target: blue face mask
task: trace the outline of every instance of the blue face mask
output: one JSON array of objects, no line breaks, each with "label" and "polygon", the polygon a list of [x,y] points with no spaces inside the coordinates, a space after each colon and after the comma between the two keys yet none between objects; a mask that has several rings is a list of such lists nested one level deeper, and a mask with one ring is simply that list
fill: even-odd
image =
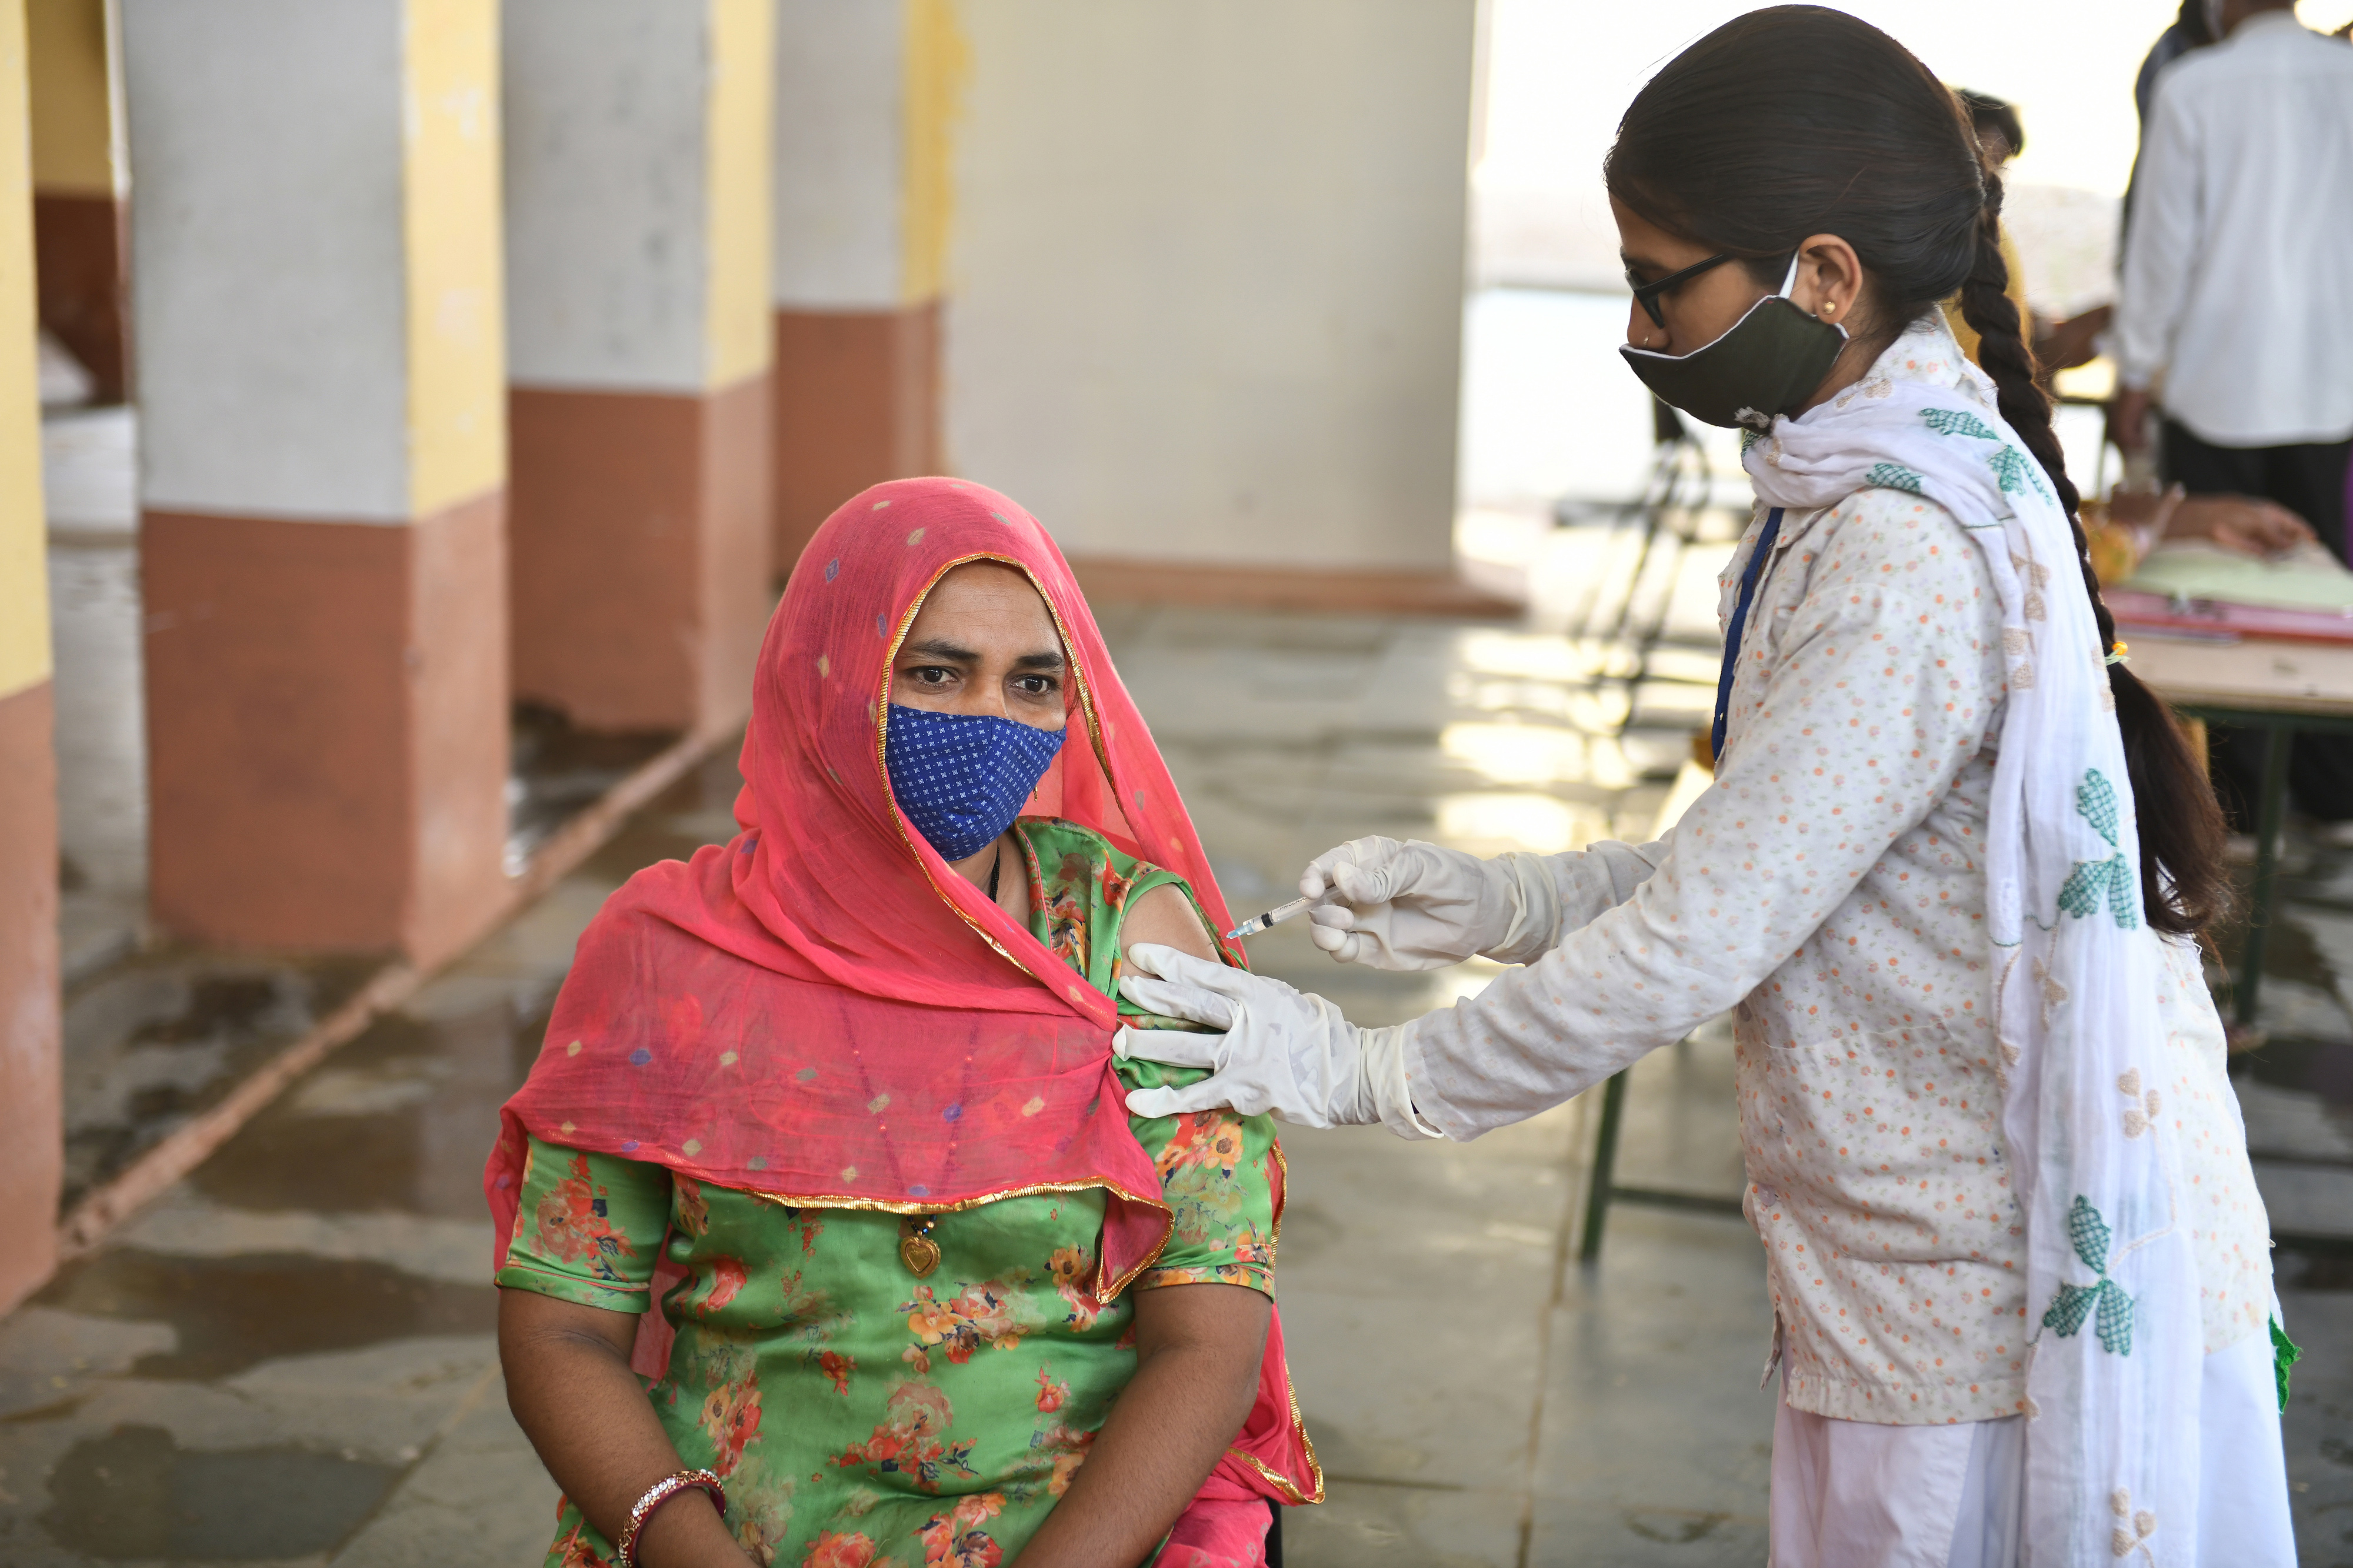
[{"label": "blue face mask", "polygon": [[944,713],[891,704],[884,759],[899,806],[943,858],[953,863],[977,854],[1008,828],[1061,748],[1066,731],[1042,729],[995,716]]}]

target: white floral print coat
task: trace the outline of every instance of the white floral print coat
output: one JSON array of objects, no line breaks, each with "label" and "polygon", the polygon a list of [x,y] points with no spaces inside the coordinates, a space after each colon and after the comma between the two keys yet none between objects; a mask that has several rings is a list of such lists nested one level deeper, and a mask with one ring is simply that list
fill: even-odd
[{"label": "white floral print coat", "polygon": [[[1418,1109],[1453,1137],[1471,1137],[1569,1097],[1729,1008],[1735,1016],[1747,1215],[1765,1245],[1791,1406],[1827,1416],[1906,1425],[1999,1418],[2023,1411],[2027,1329],[2021,1237],[2000,1135],[2001,1072],[1992,1028],[1982,845],[2005,681],[1998,602],[1979,552],[1941,506],[1903,490],[1869,488],[1822,511],[1787,514],[1747,618],[1717,781],[1654,845],[1603,844],[1552,860],[1560,912],[1555,935],[1473,998],[1414,1024],[1406,1047]],[[2192,945],[2147,934],[2161,945],[2168,1075],[2150,1102],[2177,1124],[2188,1170],[2210,1352],[2263,1329],[2270,1302],[2268,1230],[2225,1067],[2224,1037]],[[1958,352],[1942,331],[1903,337],[1873,373],[1958,384]],[[1725,622],[1765,519],[1761,510],[1722,578]]]}]

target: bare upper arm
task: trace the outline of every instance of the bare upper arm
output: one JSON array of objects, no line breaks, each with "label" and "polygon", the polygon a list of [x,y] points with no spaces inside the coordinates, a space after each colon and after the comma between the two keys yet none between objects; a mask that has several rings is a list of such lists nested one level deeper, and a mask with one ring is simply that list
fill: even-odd
[{"label": "bare upper arm", "polygon": [[1198,1283],[1140,1289],[1135,1292],[1134,1322],[1138,1354],[1145,1357],[1159,1350],[1184,1348],[1205,1352],[1255,1373],[1262,1359],[1272,1308],[1271,1300],[1255,1289],[1238,1285]]},{"label": "bare upper arm", "polygon": [[602,1342],[625,1360],[630,1355],[638,1329],[638,1314],[613,1311],[561,1300],[527,1289],[501,1287],[499,1293],[498,1334],[502,1360],[531,1353],[533,1349],[552,1340],[575,1342],[585,1340]]},{"label": "bare upper arm", "polygon": [[1126,910],[1121,927],[1122,950],[1142,942],[1166,945],[1189,955],[1210,962],[1221,962],[1204,922],[1182,888],[1166,882],[1141,894]]}]

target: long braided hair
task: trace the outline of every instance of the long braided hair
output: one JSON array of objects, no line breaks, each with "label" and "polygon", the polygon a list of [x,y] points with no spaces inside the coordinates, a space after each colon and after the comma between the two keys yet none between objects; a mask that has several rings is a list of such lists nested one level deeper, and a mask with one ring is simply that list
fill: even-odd
[{"label": "long braided hair", "polygon": [[[1790,4],[1752,12],[1722,26],[1677,56],[1642,89],[1626,112],[1604,170],[1610,194],[1656,226],[1740,258],[1763,288],[1776,287],[1793,250],[1810,233],[1838,234],[1854,248],[1870,283],[1853,330],[1873,355],[1923,314],[1957,291],[1964,318],[1979,335],[1978,363],[1996,384],[1999,411],[2046,472],[2073,526],[2084,583],[2105,645],[2114,646],[2116,627],[2091,565],[2078,505],[2017,308],[2004,291],[2010,279],[1999,241],[2002,181],[1982,155],[1964,106],[1914,55],[1868,23],[1820,6]],[[2169,710],[2120,662],[2107,667],[2139,820],[2143,904],[2151,926],[2174,935],[2197,933],[2229,905],[2222,816],[2202,766]]]}]

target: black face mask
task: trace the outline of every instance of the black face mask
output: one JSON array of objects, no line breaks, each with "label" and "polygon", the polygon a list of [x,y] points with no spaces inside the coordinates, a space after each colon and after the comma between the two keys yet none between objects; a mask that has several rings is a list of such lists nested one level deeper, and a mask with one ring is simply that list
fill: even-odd
[{"label": "black face mask", "polygon": [[1844,328],[1810,316],[1787,298],[1788,280],[1780,293],[1761,300],[1722,336],[1691,353],[1677,356],[1629,346],[1620,348],[1635,374],[1662,400],[1707,424],[1767,431],[1776,415],[1794,413],[1822,383],[1849,339]]}]

